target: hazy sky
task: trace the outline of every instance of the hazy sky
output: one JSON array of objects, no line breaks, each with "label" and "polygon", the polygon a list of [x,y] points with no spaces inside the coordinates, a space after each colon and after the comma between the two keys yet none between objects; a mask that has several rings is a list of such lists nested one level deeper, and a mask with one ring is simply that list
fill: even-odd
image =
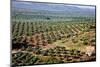
[{"label": "hazy sky", "polygon": [[[21,1],[20,3],[20,0],[14,1],[16,0],[13,0],[12,5],[12,6],[16,8],[16,7],[19,8],[28,8],[33,9],[38,9],[42,10],[42,9],[46,10],[57,11],[65,11],[69,9],[73,10],[78,9],[82,9],[91,10],[95,10],[95,6],[91,6],[81,5],[76,5],[68,4],[64,4],[58,3],[60,4],[55,3],[57,4],[53,3],[45,3],[33,2],[29,2]],[[38,7],[39,8],[37,8],[37,7]]]},{"label": "hazy sky", "polygon": [[[83,6],[83,5],[67,5],[67,6],[75,6],[75,7],[79,7],[79,8],[89,8],[89,9],[95,9],[95,7],[94,6],[86,6],[86,5]],[[55,5],[63,5],[63,4],[50,4],[50,3],[46,5],[56,6]],[[13,0],[13,1],[28,1],[28,0]],[[30,2],[25,2],[25,4],[31,4]],[[31,1],[32,1],[32,0]],[[33,0],[34,1],[34,0]]]}]

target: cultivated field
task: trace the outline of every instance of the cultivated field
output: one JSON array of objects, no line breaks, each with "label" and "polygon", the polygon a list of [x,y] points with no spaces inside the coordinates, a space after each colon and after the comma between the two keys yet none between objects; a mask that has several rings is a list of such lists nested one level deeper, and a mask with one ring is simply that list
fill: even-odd
[{"label": "cultivated field", "polygon": [[[73,62],[86,61],[90,61],[95,60],[95,55],[92,55],[88,56],[88,53],[86,56],[86,51],[88,51],[89,50],[85,48],[91,46],[89,49],[90,49],[95,46],[95,23],[90,23],[92,24],[86,23],[74,23],[68,22],[70,23],[62,22],[29,22],[23,22],[19,21],[19,22],[14,21],[13,23],[12,34],[12,46],[13,60],[14,58],[13,64],[25,65],[36,64],[41,64],[56,63]],[[32,56],[29,58],[26,56]],[[22,56],[17,56],[17,55],[21,55]],[[36,59],[38,60],[34,60],[34,58]],[[24,57],[26,57],[26,59],[25,59]],[[32,57],[33,59],[33,60],[31,59]],[[92,52],[91,50],[90,52]],[[23,62],[22,60],[23,58]],[[26,62],[24,61],[26,60]]]},{"label": "cultivated field", "polygon": [[[20,9],[17,6],[17,9],[14,8],[12,12],[12,30],[11,28],[12,34],[12,65],[15,66],[30,65],[45,64],[64,63],[80,62],[95,61],[96,59],[96,54],[95,50],[96,46],[96,26],[95,17],[91,12],[84,11],[86,10],[85,8],[83,13],[83,9],[80,10],[80,12],[78,12],[74,10],[71,12],[72,10],[69,9],[64,11],[53,11],[32,10],[26,10],[26,8]],[[68,7],[76,9],[76,7],[72,7],[70,6]],[[68,13],[68,10],[69,10],[70,13]],[[47,6],[50,7],[52,6]],[[27,6],[29,6],[28,4]],[[67,9],[67,6],[66,8]],[[77,9],[78,11],[78,8]]]}]

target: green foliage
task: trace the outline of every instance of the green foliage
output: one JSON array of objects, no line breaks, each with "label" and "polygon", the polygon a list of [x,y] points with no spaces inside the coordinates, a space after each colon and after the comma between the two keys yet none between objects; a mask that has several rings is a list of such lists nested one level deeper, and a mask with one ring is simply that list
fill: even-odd
[{"label": "green foliage", "polygon": [[15,66],[26,65],[30,65],[36,63],[36,62],[39,58],[35,56],[32,56],[32,55],[28,53],[19,52],[15,54],[13,54],[12,59],[13,57],[12,62],[12,64]]}]

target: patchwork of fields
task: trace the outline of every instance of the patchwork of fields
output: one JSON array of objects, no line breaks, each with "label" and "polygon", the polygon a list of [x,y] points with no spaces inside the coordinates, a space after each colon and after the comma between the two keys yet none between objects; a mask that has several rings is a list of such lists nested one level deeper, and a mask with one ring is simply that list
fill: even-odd
[{"label": "patchwork of fields", "polygon": [[[95,54],[94,52],[92,57],[92,54],[89,58],[88,53],[86,56],[86,51],[87,51],[86,47],[93,46],[95,46],[95,23],[78,23],[68,22],[70,23],[62,22],[49,22],[51,21],[45,22],[18,22],[14,21],[12,27],[12,46],[13,48],[12,53],[14,54],[13,59],[14,59],[13,64],[18,64],[27,65],[32,63],[33,64],[56,63],[58,63],[63,62],[61,63],[68,62],[73,62],[86,61],[95,60]],[[37,60],[33,62],[32,59],[28,58],[28,54],[30,54],[32,58],[36,58],[39,60]],[[25,64],[24,61],[26,59],[22,57],[27,57],[26,60],[27,61]],[[17,53],[19,56],[20,54],[23,56],[19,57],[17,55],[17,59],[16,57]],[[31,62],[29,63],[28,62],[29,60]],[[23,61],[21,60],[19,59],[23,59]],[[26,64],[27,62],[28,64]],[[42,59],[43,58],[45,59]],[[18,62],[19,61],[21,62]]]},{"label": "patchwork of fields", "polygon": [[[96,59],[96,31],[95,10],[93,6],[92,10],[88,5],[87,8],[79,8],[79,6],[75,5],[67,5],[63,4],[57,5],[55,4],[53,5],[45,3],[39,3],[35,2],[31,3],[24,2],[14,1],[12,5],[12,17],[11,15],[12,21],[11,25],[12,39],[12,65],[15,66],[22,66],[44,64],[48,64],[65,63],[82,62],[95,61]],[[42,6],[40,7],[36,8],[38,7],[36,6]]]}]

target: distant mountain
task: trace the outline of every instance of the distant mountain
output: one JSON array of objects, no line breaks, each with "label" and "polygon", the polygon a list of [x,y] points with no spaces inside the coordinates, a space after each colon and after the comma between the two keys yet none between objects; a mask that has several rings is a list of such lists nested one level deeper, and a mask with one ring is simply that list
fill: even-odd
[{"label": "distant mountain", "polygon": [[[73,5],[61,4],[47,3],[43,3],[33,2],[24,2],[20,1],[22,2],[18,1],[12,1],[12,11],[28,12],[33,12],[35,14],[52,14],[53,15],[57,14],[61,15],[59,14],[64,15],[85,15],[83,16],[87,15],[86,16],[90,15],[91,16],[95,16],[95,8],[92,6],[82,6],[82,9],[81,6],[77,5]],[[94,8],[89,8],[92,7]]]}]

